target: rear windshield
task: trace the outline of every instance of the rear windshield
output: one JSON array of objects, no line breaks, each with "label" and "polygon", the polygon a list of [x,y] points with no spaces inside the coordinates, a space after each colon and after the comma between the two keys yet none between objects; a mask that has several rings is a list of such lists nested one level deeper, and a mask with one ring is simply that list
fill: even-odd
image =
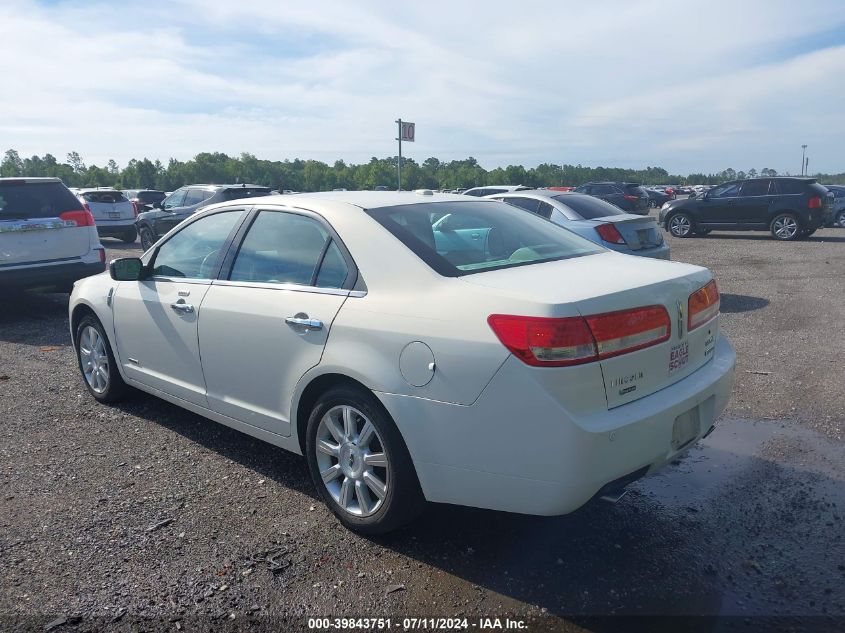
[{"label": "rear windshield", "polygon": [[624,188],[627,193],[634,195],[639,195],[640,197],[647,196],[647,193],[643,187],[637,184],[626,184]]},{"label": "rear windshield", "polygon": [[595,197],[577,194],[565,195],[554,196],[554,199],[562,203],[571,209],[579,216],[583,219],[589,220],[616,215],[621,215],[626,214],[620,208]]},{"label": "rear windshield", "polygon": [[271,195],[271,189],[267,188],[233,188],[224,190],[222,194],[222,200],[225,201],[243,198],[258,197]]},{"label": "rear windshield", "polygon": [[164,192],[160,191],[139,191],[136,196],[139,201],[143,203],[153,203],[162,201],[166,196]]},{"label": "rear windshield", "polygon": [[81,193],[82,197],[88,202],[99,203],[112,203],[127,202],[128,200],[123,194],[122,192],[105,190],[103,191],[96,191]]},{"label": "rear windshield", "polygon": [[372,209],[365,211],[439,274],[454,277],[473,273],[577,257],[602,252],[602,248],[538,216],[495,202],[470,200],[458,202],[425,203]]},{"label": "rear windshield", "polygon": [[0,181],[0,220],[58,217],[61,212],[83,210],[81,202],[61,182],[48,182],[27,184],[21,181],[14,182]]}]

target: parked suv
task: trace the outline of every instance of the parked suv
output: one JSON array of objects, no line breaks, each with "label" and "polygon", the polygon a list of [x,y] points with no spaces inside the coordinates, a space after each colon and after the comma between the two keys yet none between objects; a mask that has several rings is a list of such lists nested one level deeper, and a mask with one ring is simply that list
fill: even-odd
[{"label": "parked suv", "polygon": [[48,287],[61,291],[69,291],[75,280],[105,271],[105,251],[100,243],[93,216],[76,196],[57,178],[0,178],[0,288],[25,289],[39,287]]},{"label": "parked suv", "polygon": [[119,191],[112,188],[83,188],[77,190],[77,195],[84,207],[90,211],[95,220],[98,233],[102,237],[113,237],[128,243],[134,242],[137,236],[135,225],[135,213],[133,204]]},{"label": "parked suv", "polygon": [[461,191],[455,191],[467,195],[481,197],[497,194],[500,194],[523,190],[529,190],[529,187],[521,185],[501,185],[499,186],[492,186],[476,187]]},{"label": "parked suv", "polygon": [[709,190],[699,197],[668,202],[662,208],[659,215],[659,223],[675,237],[690,237],[696,235],[705,235],[712,230],[769,230],[776,239],[789,241],[810,235],[831,218],[833,195],[824,187],[811,178],[775,177],[726,182]]},{"label": "parked suv", "polygon": [[831,222],[833,225],[845,228],[845,186],[839,185],[825,185],[826,187],[834,196]]},{"label": "parked suv", "polygon": [[143,212],[152,210],[157,202],[162,202],[165,198],[167,194],[165,192],[157,190],[145,190],[124,190],[123,193],[133,205],[136,215]]},{"label": "parked suv", "polygon": [[170,194],[161,202],[153,204],[156,208],[151,211],[139,213],[136,224],[142,247],[146,251],[162,236],[182,221],[200,209],[215,203],[237,199],[272,195],[269,187],[245,184],[235,184],[231,185],[191,185],[180,188]]},{"label": "parked suv", "polygon": [[589,182],[574,189],[576,193],[585,193],[609,202],[630,213],[645,215],[649,214],[649,198],[647,192],[639,183],[621,182]]}]

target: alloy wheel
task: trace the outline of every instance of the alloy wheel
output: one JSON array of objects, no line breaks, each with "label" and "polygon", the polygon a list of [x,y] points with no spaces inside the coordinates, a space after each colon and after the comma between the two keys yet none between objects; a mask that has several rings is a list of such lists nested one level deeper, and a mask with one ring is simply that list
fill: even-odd
[{"label": "alloy wheel", "polygon": [[669,225],[670,232],[677,237],[685,237],[689,235],[692,229],[692,225],[690,219],[684,214],[674,215],[670,220]]},{"label": "alloy wheel", "polygon": [[317,431],[315,448],[316,459],[324,486],[334,500],[345,512],[357,517],[367,517],[377,512],[385,500],[391,479],[390,463],[381,438],[375,426],[360,410],[348,405],[338,405],[327,411],[320,421]]},{"label": "alloy wheel", "polygon": [[104,393],[108,387],[109,381],[109,360],[104,341],[98,330],[92,326],[87,326],[82,331],[79,341],[79,355],[84,376],[91,389],[98,394]]},{"label": "alloy wheel", "polygon": [[799,230],[797,221],[792,216],[781,216],[776,218],[773,224],[773,231],[778,239],[789,240],[795,237]]}]

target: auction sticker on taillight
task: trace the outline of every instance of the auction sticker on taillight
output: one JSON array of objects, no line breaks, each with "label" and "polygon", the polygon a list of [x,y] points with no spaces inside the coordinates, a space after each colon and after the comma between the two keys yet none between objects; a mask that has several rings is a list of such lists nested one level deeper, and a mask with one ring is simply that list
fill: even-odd
[{"label": "auction sticker on taillight", "polygon": [[671,347],[669,363],[669,373],[670,375],[681,369],[688,363],[689,357],[689,344],[687,340]]}]

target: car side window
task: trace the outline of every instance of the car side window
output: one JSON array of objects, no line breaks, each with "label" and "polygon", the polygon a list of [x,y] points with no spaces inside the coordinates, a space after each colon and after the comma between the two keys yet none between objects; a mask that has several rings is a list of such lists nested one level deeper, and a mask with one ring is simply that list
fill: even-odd
[{"label": "car side window", "polygon": [[184,200],[187,192],[187,190],[178,190],[166,198],[163,203],[163,209],[169,209],[177,207],[182,206]]},{"label": "car side window", "polygon": [[[328,232],[317,220],[293,213],[261,210],[246,235],[235,259],[229,278],[233,281],[244,281],[285,284],[313,285],[314,276],[330,237]],[[334,282],[340,273],[327,271],[324,280],[328,283]]]},{"label": "car side window", "polygon": [[742,183],[740,196],[744,197],[759,196],[763,196],[768,195],[769,187],[769,180],[752,180]]},{"label": "car side window", "polygon": [[152,263],[152,275],[196,279],[212,279],[216,271],[216,264],[230,234],[244,214],[242,210],[217,213],[204,217],[190,224],[174,235],[160,246]]},{"label": "car side window", "polygon": [[606,185],[601,185],[597,186],[592,186],[592,195],[612,195],[616,192],[612,186]]},{"label": "car side window", "polygon": [[740,183],[729,183],[727,184],[718,186],[712,189],[709,196],[711,198],[729,198],[738,196],[740,187]]},{"label": "car side window", "polygon": [[316,286],[326,288],[342,288],[347,278],[349,271],[347,264],[339,248],[333,239],[327,248],[316,279]]},{"label": "car side window", "polygon": [[508,197],[503,200],[508,203],[534,213],[537,213],[539,201],[531,198],[517,197]]},{"label": "car side window", "polygon": [[203,195],[207,192],[201,189],[189,189],[186,194],[184,202],[182,206],[193,206],[201,202],[206,199]]},{"label": "car side window", "polygon": [[554,208],[553,206],[543,201],[539,201],[537,213],[542,217],[550,220]]}]

